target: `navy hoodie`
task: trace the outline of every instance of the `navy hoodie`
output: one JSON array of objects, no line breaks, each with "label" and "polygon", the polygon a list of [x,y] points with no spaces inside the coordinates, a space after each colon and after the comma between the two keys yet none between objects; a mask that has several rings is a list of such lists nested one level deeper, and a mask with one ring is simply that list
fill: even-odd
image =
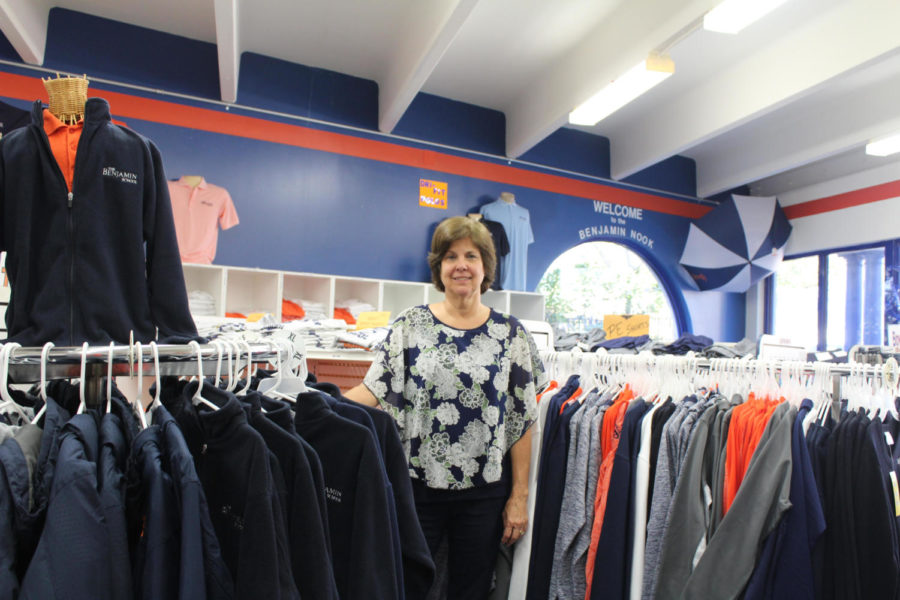
[{"label": "navy hoodie", "polygon": [[148,342],[156,338],[157,327],[161,339],[174,342],[197,338],[196,328],[190,315],[168,190],[159,150],[149,139],[111,122],[108,102],[92,97],[85,105],[84,125],[78,147],[71,195],[43,128],[43,109],[39,100],[34,103],[31,123],[0,138],[0,250],[7,250],[6,269],[12,291],[6,316],[9,339],[31,347],[51,341],[59,345],[96,344],[127,343],[132,330],[135,341]]}]

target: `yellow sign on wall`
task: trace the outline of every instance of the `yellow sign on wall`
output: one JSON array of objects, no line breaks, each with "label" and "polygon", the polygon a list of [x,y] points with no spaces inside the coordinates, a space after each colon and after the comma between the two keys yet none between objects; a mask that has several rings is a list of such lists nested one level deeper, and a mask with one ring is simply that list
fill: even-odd
[{"label": "yellow sign on wall", "polygon": [[649,334],[649,315],[643,314],[639,315],[604,315],[603,328],[606,333],[606,339],[613,339],[626,336],[633,337]]},{"label": "yellow sign on wall", "polygon": [[419,179],[419,206],[422,206],[447,210],[448,206],[448,183],[424,179]]}]

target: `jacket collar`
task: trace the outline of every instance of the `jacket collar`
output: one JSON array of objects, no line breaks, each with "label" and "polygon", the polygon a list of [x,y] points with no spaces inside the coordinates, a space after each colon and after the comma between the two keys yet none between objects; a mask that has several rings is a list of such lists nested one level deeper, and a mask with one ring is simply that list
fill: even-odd
[{"label": "jacket collar", "polygon": [[[85,126],[103,123],[111,120],[108,102],[102,98],[90,98],[85,102],[84,122]],[[32,123],[43,130],[44,110],[44,105],[40,100],[36,100],[32,107]]]},{"label": "jacket collar", "polygon": [[203,385],[202,396],[221,408],[214,411],[207,408],[194,407],[192,397],[199,383],[194,381],[184,387],[179,398],[170,404],[163,396],[163,403],[168,406],[173,416],[181,427],[192,454],[201,453],[204,446],[215,444],[227,444],[232,435],[236,433],[247,424],[247,419],[236,397],[230,393],[210,385]]},{"label": "jacket collar", "polygon": [[294,418],[291,410],[291,406],[286,402],[266,397],[266,396],[255,392],[257,398],[261,406],[265,411],[265,417],[289,433],[295,433]]},{"label": "jacket collar", "polygon": [[302,423],[324,418],[334,414],[327,401],[327,395],[317,391],[299,393],[297,397],[297,405],[295,411],[295,424]]}]

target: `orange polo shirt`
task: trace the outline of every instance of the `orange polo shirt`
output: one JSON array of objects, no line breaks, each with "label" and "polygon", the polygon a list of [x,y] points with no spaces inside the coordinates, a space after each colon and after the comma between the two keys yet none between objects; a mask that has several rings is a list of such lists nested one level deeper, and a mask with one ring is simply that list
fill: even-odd
[{"label": "orange polo shirt", "polygon": [[68,190],[72,192],[76,154],[83,127],[83,120],[79,120],[77,124],[71,126],[67,125],[45,108],[43,115],[44,128],[49,140],[51,151],[65,179]]},{"label": "orange polo shirt", "polygon": [[630,386],[624,389],[604,414],[601,426],[601,463],[598,475],[598,480],[594,502],[594,515],[591,531],[591,537],[585,571],[587,585],[585,599],[589,600],[591,594],[596,553],[603,525],[615,456],[619,442],[621,431],[629,404],[636,396]]},{"label": "orange polo shirt", "polygon": [[746,402],[736,407],[732,412],[726,445],[726,455],[723,500],[723,515],[727,512],[734,500],[770,418],[776,408],[784,399],[760,399],[751,393]]}]

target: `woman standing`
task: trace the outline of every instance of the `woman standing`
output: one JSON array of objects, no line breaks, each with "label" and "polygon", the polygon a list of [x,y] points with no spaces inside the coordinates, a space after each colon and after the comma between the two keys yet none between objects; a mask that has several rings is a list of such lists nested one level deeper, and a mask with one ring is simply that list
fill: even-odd
[{"label": "woman standing", "polygon": [[530,427],[536,416],[536,393],[547,379],[532,337],[517,319],[488,308],[480,299],[493,281],[497,262],[491,235],[482,223],[463,217],[451,217],[441,222],[434,233],[428,258],[435,287],[445,295],[443,302],[409,308],[395,319],[363,382],[345,395],[355,401],[386,409],[396,420],[408,459],[419,519],[433,556],[445,536],[448,544],[448,597],[471,600],[488,597],[499,543],[512,544],[528,529],[527,499],[530,453]]}]

